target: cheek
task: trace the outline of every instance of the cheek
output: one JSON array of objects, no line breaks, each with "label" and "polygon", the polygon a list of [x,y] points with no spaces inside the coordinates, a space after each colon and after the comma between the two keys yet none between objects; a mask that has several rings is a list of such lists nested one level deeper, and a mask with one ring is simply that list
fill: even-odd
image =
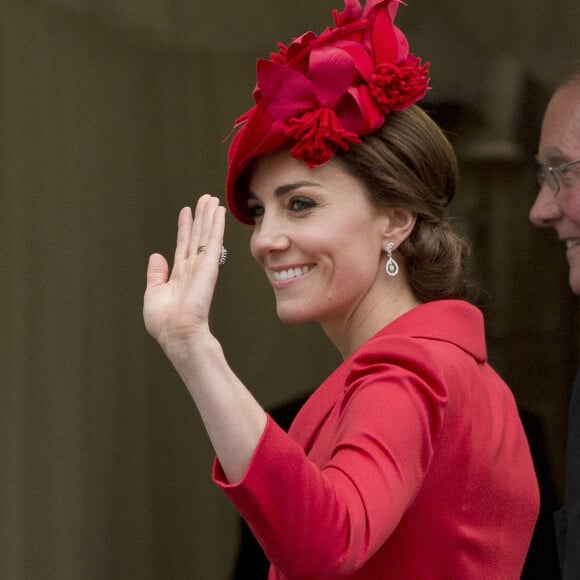
[{"label": "cheek", "polygon": [[360,284],[364,286],[374,281],[380,267],[380,263],[382,252],[380,242],[372,238],[361,238],[359,233],[358,238],[354,236],[342,241],[343,245],[335,254],[335,264],[339,277],[343,277],[353,286]]},{"label": "cheek", "polygon": [[253,258],[258,262],[260,262],[260,260],[257,241],[257,237],[254,229],[253,231],[250,240],[249,246],[250,252]]},{"label": "cheek", "polygon": [[567,216],[571,220],[580,226],[580,190],[578,190],[569,195],[563,200],[561,206],[563,211]]}]

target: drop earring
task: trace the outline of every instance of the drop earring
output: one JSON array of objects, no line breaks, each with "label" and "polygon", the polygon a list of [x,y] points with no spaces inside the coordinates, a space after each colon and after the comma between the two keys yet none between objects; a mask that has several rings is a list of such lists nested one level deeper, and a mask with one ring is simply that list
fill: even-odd
[{"label": "drop earring", "polygon": [[385,268],[388,276],[393,277],[397,275],[399,271],[399,266],[395,260],[392,255],[394,244],[393,242],[387,242],[385,247],[387,254],[387,260]]}]

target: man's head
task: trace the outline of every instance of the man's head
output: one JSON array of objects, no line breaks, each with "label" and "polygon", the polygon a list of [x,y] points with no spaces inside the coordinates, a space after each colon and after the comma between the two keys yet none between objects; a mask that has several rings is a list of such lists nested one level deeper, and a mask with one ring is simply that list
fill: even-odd
[{"label": "man's head", "polygon": [[558,237],[564,244],[569,267],[569,284],[575,294],[580,295],[580,72],[574,75],[556,90],[549,103],[544,116],[537,157],[539,168],[538,174],[541,186],[529,215],[531,222],[536,226],[554,228]]}]

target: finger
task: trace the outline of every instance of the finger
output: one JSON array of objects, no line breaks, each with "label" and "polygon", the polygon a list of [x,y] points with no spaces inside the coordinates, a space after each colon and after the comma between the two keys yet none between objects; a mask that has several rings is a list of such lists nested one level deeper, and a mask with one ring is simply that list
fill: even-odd
[{"label": "finger", "polygon": [[225,223],[225,207],[221,206],[217,197],[212,197],[206,204],[204,210],[205,215],[202,224],[202,239],[205,240],[205,249],[204,253],[209,258],[209,263],[214,264],[219,264],[219,256],[222,248]]},{"label": "finger", "polygon": [[212,260],[219,264],[219,257],[223,246],[223,242],[225,226],[225,218],[226,208],[220,205],[218,205],[215,209],[208,237],[208,254],[212,256]]},{"label": "finger", "polygon": [[202,234],[202,216],[205,205],[210,196],[204,193],[198,200],[195,211],[195,215],[192,227],[192,236],[190,242],[190,250],[194,255],[198,253],[197,249],[200,245],[205,243],[205,241],[202,242],[201,238]]},{"label": "finger", "polygon": [[204,195],[199,199],[196,209],[194,222],[192,230],[192,236],[190,244],[190,253],[199,254],[201,246],[207,251],[208,239],[212,225],[214,214],[216,209],[219,204],[219,200],[215,197],[208,195]]},{"label": "finger", "polygon": [[190,240],[193,220],[191,208],[189,207],[183,207],[179,214],[178,221],[178,226],[176,246],[174,261],[176,263],[181,260],[187,259],[189,255]]},{"label": "finger", "polygon": [[207,241],[206,248],[203,253],[198,256],[202,259],[196,261],[194,266],[189,273],[190,277],[188,282],[193,283],[195,279],[196,295],[199,304],[205,304],[208,312],[213,298],[214,291],[218,276],[220,251],[222,247],[225,223],[225,207],[221,206],[218,204],[211,214],[212,219],[206,239]]},{"label": "finger", "polygon": [[149,290],[164,284],[167,282],[169,270],[167,261],[165,259],[162,255],[156,253],[151,255],[149,258],[147,270],[147,290]]}]

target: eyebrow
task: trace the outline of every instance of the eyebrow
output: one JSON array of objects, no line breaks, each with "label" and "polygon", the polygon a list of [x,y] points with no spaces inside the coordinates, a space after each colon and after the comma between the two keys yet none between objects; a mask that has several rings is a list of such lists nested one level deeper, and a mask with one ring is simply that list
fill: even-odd
[{"label": "eyebrow", "polygon": [[[274,197],[279,198],[297,189],[304,187],[321,187],[321,184],[314,182],[303,180],[278,186],[273,193]],[[248,195],[248,199],[258,199],[258,196],[253,192],[249,190]]]},{"label": "eyebrow", "polygon": [[[547,165],[554,166],[557,164],[561,164],[566,162],[569,158],[558,148],[552,148],[543,153],[540,153],[535,156],[536,162],[540,165]],[[546,161],[544,164],[544,158]]]}]

